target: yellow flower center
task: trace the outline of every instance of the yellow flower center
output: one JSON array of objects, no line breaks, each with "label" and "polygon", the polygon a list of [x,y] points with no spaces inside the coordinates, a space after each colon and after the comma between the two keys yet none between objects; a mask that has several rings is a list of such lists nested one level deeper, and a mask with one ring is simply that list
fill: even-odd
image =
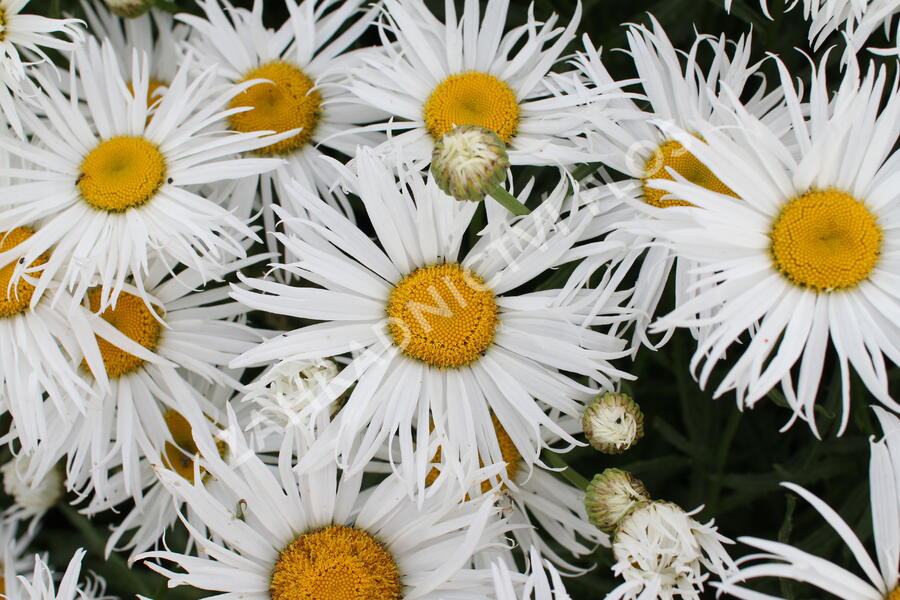
[{"label": "yellow flower center", "polygon": [[0,42],[5,41],[8,25],[8,20],[6,10],[0,6]]},{"label": "yellow flower center", "polygon": [[[194,484],[194,458],[199,454],[199,450],[193,438],[191,425],[179,412],[170,409],[165,412],[163,416],[174,443],[166,441],[162,458],[163,464],[168,468],[173,470],[190,482]],[[224,458],[227,446],[223,440],[217,440],[216,444],[220,457]],[[206,471],[201,466],[200,471],[202,480],[206,481]]]},{"label": "yellow flower center", "polygon": [[[160,333],[160,324],[141,298],[126,292],[120,292],[115,307],[108,307],[100,316],[129,338],[151,351],[155,349],[159,341]],[[109,378],[117,378],[139,369],[146,361],[121,349],[97,335],[97,340],[107,373]],[[101,299],[101,289],[95,288],[89,291],[88,296],[91,310],[95,312],[99,310]]]},{"label": "yellow flower center", "polygon": [[900,584],[886,595],[885,600],[900,600]]},{"label": "yellow flower center", "polygon": [[87,155],[82,163],[77,185],[84,201],[95,209],[118,213],[143,205],[153,198],[165,181],[166,171],[166,161],[159,149],[154,144],[141,137],[121,136],[105,140]]},{"label": "yellow flower center", "polygon": [[322,113],[322,96],[319,90],[314,89],[314,82],[303,71],[291,64],[281,61],[274,61],[249,71],[239,83],[254,79],[266,79],[271,81],[257,84],[232,99],[228,108],[251,106],[251,110],[232,115],[229,119],[232,129],[241,132],[269,131],[282,132],[302,127],[298,134],[257,150],[261,154],[289,154],[302,148],[313,138]]},{"label": "yellow flower center", "polygon": [[868,277],[879,259],[882,240],[882,233],[874,215],[863,204],[845,192],[831,189],[822,191],[811,191],[788,202],[774,221],[771,232],[771,252],[775,266],[791,283],[820,292],[827,292],[851,287]]},{"label": "yellow flower center", "polygon": [[[148,83],[147,102],[148,107],[151,106],[160,99],[163,93],[163,89],[168,87],[168,83],[151,77]],[[133,83],[129,81],[128,88],[132,95],[134,95]]]},{"label": "yellow flower center", "polygon": [[270,587],[271,600],[399,600],[402,596],[402,585],[399,570],[391,555],[384,546],[363,530],[338,524],[299,536],[281,552],[273,570]]},{"label": "yellow flower center", "polygon": [[476,360],[494,339],[498,311],[494,295],[481,278],[457,264],[442,264],[419,268],[399,282],[391,293],[387,306],[388,328],[394,342],[406,355],[436,367],[459,367]]},{"label": "yellow flower center", "polygon": [[736,197],[735,193],[723,183],[702,163],[679,142],[671,140],[660,145],[646,162],[642,179],[642,187],[644,200],[649,204],[661,208],[676,206],[694,206],[689,202],[677,199],[663,199],[669,192],[649,186],[649,181],[653,179],[675,180],[668,170],[670,168],[689,181],[697,185],[712,191]]},{"label": "yellow flower center", "polygon": [[[30,304],[35,288],[21,276],[15,286],[9,286],[15,270],[16,265],[14,261],[0,269],[0,318],[9,318],[24,312]],[[0,233],[0,252],[8,251],[23,242],[35,233],[32,229],[25,227],[19,227],[8,232]],[[48,255],[44,254],[30,265],[29,269],[46,263]]]},{"label": "yellow flower center", "polygon": [[[491,417],[503,460],[506,464],[506,474],[508,479],[514,481],[518,471],[519,463],[522,457],[509,435],[500,423],[496,416],[492,414]],[[432,467],[425,479],[426,486],[433,485],[440,473],[440,468]],[[496,485],[490,478],[481,482],[481,494],[486,494]],[[439,463],[441,459],[441,449],[439,446],[436,453],[431,463]],[[502,489],[506,489],[506,484],[499,475],[494,478],[496,482],[501,484]],[[479,464],[482,468],[485,464],[479,454]]]},{"label": "yellow flower center", "polygon": [[433,139],[438,140],[446,133],[458,125],[476,125],[492,130],[504,143],[509,144],[516,133],[519,125],[520,109],[514,92],[506,83],[494,76],[480,72],[471,71],[463,73],[451,75],[435,87],[424,105],[424,120],[427,128]]}]

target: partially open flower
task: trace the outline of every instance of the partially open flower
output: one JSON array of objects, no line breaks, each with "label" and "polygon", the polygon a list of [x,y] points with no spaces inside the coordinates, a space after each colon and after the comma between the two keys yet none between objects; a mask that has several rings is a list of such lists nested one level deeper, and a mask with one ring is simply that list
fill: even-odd
[{"label": "partially open flower", "polygon": [[62,468],[58,465],[49,471],[41,479],[37,480],[29,474],[31,459],[30,455],[20,454],[1,467],[4,491],[14,499],[16,514],[27,518],[40,516],[59,501],[64,492],[64,477]]},{"label": "partially open flower", "polygon": [[505,181],[510,164],[504,144],[494,131],[479,126],[471,125],[461,125],[447,132],[434,145],[431,167],[431,172],[438,185],[444,192],[460,201],[481,201],[491,190]]},{"label": "partially open flower", "polygon": [[611,569],[625,580],[610,596],[628,599],[646,596],[645,590],[651,590],[651,597],[664,598],[679,598],[683,600],[698,600],[709,571],[719,576],[732,572],[737,567],[722,545],[731,541],[717,533],[712,521],[706,524],[699,523],[676,504],[658,501],[640,503],[620,521],[613,538],[613,552],[616,562]]},{"label": "partially open flower", "polygon": [[610,533],[616,529],[617,525],[636,505],[650,500],[650,496],[644,484],[630,473],[614,468],[609,468],[594,476],[586,491],[585,504],[590,522],[603,531]]},{"label": "partially open flower", "polygon": [[135,18],[147,12],[151,6],[150,0],[105,0],[105,3],[109,10],[118,16],[125,18]]},{"label": "partially open flower", "polygon": [[629,395],[616,393],[606,393],[597,397],[594,401],[585,411],[582,418],[583,429],[588,440],[592,447],[601,452],[608,454],[619,454],[628,449],[643,437],[643,415],[638,404]]}]

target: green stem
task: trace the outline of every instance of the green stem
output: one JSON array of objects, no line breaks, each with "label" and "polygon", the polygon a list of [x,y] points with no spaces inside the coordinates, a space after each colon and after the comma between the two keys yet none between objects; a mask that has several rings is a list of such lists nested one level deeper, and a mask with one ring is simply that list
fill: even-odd
[{"label": "green stem", "polygon": [[530,214],[530,210],[516,198],[500,185],[497,185],[489,190],[489,194],[505,208],[515,215],[525,215]]},{"label": "green stem", "polygon": [[716,476],[708,505],[713,513],[717,510],[718,504],[722,489],[722,479],[730,448],[732,443],[743,413],[735,408],[731,408],[728,420],[722,433],[719,440],[719,445],[716,456],[715,467],[715,472]]},{"label": "green stem", "polygon": [[59,503],[58,508],[70,523],[82,536],[84,545],[89,552],[101,559],[105,559],[111,573],[115,573],[116,580],[129,583],[125,589],[131,589],[134,593],[153,598],[152,591],[135,571],[128,567],[123,558],[115,553],[111,553],[109,557],[105,557],[105,549],[106,541],[97,531],[89,520],[70,506],[64,503]]},{"label": "green stem", "polygon": [[560,455],[551,451],[547,451],[542,454],[543,461],[554,468],[563,468],[559,472],[568,482],[582,490],[587,490],[590,481],[570,467]]}]

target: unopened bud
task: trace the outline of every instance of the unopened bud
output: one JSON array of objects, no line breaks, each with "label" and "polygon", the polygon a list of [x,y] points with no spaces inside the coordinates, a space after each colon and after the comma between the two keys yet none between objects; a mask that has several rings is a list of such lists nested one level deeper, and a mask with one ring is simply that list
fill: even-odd
[{"label": "unopened bud", "polygon": [[618,524],[635,506],[650,500],[649,493],[641,481],[628,472],[613,468],[609,468],[594,476],[586,491],[585,504],[590,522],[599,529],[608,533],[613,532]]},{"label": "unopened bud", "polygon": [[439,187],[447,194],[460,201],[481,201],[492,189],[505,181],[510,164],[504,143],[493,131],[479,126],[471,125],[461,125],[447,132],[434,145],[431,167],[431,172]]},{"label": "unopened bud", "polygon": [[597,397],[585,411],[582,417],[582,423],[585,434],[592,447],[601,452],[608,454],[620,454],[632,446],[643,437],[644,432],[643,423],[643,415],[637,403],[629,395],[617,393],[606,393]]},{"label": "unopened bud", "polygon": [[105,3],[109,10],[119,17],[128,18],[135,18],[140,16],[147,12],[151,6],[150,0],[105,0]]}]

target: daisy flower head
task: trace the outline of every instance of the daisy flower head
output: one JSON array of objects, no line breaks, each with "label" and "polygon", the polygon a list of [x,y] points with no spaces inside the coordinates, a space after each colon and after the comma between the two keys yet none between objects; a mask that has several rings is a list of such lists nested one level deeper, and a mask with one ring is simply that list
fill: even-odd
[{"label": "daisy flower head", "polygon": [[804,488],[791,483],[781,484],[808,502],[843,540],[866,579],[849,570],[788,544],[751,537],[742,537],[738,540],[761,551],[742,560],[738,571],[717,586],[721,592],[746,600],[773,598],[737,584],[760,577],[779,577],[810,584],[826,592],[847,600],[896,600],[900,595],[900,579],[897,574],[900,563],[900,418],[874,406],[885,434],[881,440],[869,442],[871,454],[869,478],[872,524],[876,557],[874,562],[862,542],[840,515],[822,500]]},{"label": "daisy flower head", "polygon": [[[122,455],[117,455],[106,469],[112,473],[107,481],[105,494],[94,494],[82,513],[92,516],[117,507],[123,516],[113,526],[106,544],[106,556],[115,551],[129,551],[132,557],[159,545],[167,531],[182,517],[195,531],[206,533],[206,528],[196,511],[177,497],[161,482],[154,469],[161,466],[179,475],[189,482],[200,481],[212,495],[225,505],[234,501],[227,489],[207,471],[205,461],[196,439],[201,436],[210,441],[205,447],[214,447],[219,457],[229,465],[235,460],[224,439],[226,406],[236,394],[232,387],[207,381],[193,374],[187,381],[210,404],[204,408],[205,420],[190,422],[174,409],[166,409],[162,416],[171,437],[155,455],[142,456],[140,460],[141,494],[136,498],[126,485],[126,473],[121,469]],[[242,429],[248,426],[248,411],[236,411],[236,421]],[[194,539],[189,537],[182,552],[189,553],[195,550]]]},{"label": "daisy flower head", "polygon": [[247,280],[248,290],[236,289],[232,297],[252,308],[321,322],[273,338],[242,355],[232,366],[266,365],[275,360],[302,360],[351,354],[350,360],[315,403],[301,410],[305,415],[330,410],[331,403],[347,391],[346,403],[300,463],[301,469],[338,457],[353,472],[363,468],[379,448],[398,439],[403,479],[423,491],[432,456],[440,445],[446,473],[456,473],[464,490],[470,485],[459,466],[502,461],[495,419],[528,465],[535,463],[543,446],[542,430],[555,433],[568,444],[579,443],[545,412],[552,409],[576,418],[596,391],[562,372],[581,374],[607,389],[623,374],[608,362],[623,355],[624,341],[590,327],[602,328],[621,319],[617,305],[625,296],[610,290],[601,316],[591,317],[597,297],[581,289],[568,294],[556,289],[520,294],[513,291],[564,260],[586,221],[576,212],[562,225],[557,217],[568,190],[568,179],[563,177],[541,207],[500,234],[482,236],[465,254],[460,248],[477,204],[449,202],[436,183],[408,164],[385,164],[372,149],[359,151],[352,169],[343,170],[343,184],[361,199],[375,232],[376,243],[353,224],[300,186],[292,190],[316,224],[284,215],[286,233],[278,238],[298,261],[275,266],[320,287],[288,286],[265,280]]},{"label": "daisy flower head", "polygon": [[58,465],[45,474],[42,478],[38,479],[29,476],[31,456],[24,453],[19,453],[6,463],[0,467],[4,491],[13,498],[14,503],[7,512],[16,518],[39,518],[65,495],[64,476],[62,468]]},{"label": "daisy flower head", "polygon": [[[893,316],[900,305],[897,256],[900,243],[897,221],[900,199],[891,178],[900,164],[900,154],[894,151],[900,128],[900,91],[897,84],[886,87],[885,69],[870,68],[863,78],[853,66],[847,69],[833,98],[828,97],[824,65],[817,69],[809,89],[809,110],[804,110],[787,68],[778,60],[791,126],[788,140],[736,105],[735,127],[699,126],[699,137],[682,131],[674,135],[734,194],[712,190],[685,179],[651,181],[676,199],[692,203],[701,210],[665,210],[654,220],[654,229],[679,255],[693,261],[701,291],[653,324],[656,331],[693,326],[708,327],[708,335],[699,343],[690,365],[704,387],[716,363],[741,339],[736,361],[715,390],[714,397],[735,389],[739,406],[751,406],[779,383],[794,412],[786,427],[800,417],[818,434],[813,410],[830,339],[839,367],[835,372],[841,383],[843,413],[839,434],[847,425],[850,404],[849,371],[851,366],[870,392],[887,407],[900,412],[900,406],[890,397],[884,358],[900,364],[900,331]],[[718,306],[710,316],[700,314]]]},{"label": "daisy flower head", "polygon": [[22,95],[31,95],[34,91],[28,83],[27,68],[35,63],[30,57],[37,57],[40,64],[54,65],[42,48],[68,52],[83,41],[82,22],[76,19],[53,19],[33,14],[22,14],[29,0],[0,0],[0,84],[0,108],[6,121],[10,124],[19,137],[25,136],[19,112],[22,108],[20,100]]},{"label": "daisy flower head", "polygon": [[70,560],[58,584],[56,575],[41,556],[36,556],[34,570],[30,577],[20,576],[18,582],[20,594],[12,597],[30,600],[102,600],[109,597],[104,594],[105,588],[105,582],[96,576],[83,584],[79,584],[82,562],[86,551],[79,548]]},{"label": "daisy flower head", "polygon": [[[657,242],[644,224],[655,213],[686,203],[668,198],[665,191],[650,184],[654,178],[672,179],[677,173],[700,186],[725,194],[734,195],[706,166],[671,135],[670,129],[677,128],[693,132],[701,125],[724,126],[732,121],[716,99],[725,89],[746,97],[745,109],[761,117],[769,114],[780,98],[780,91],[766,93],[764,80],[758,71],[759,63],[751,61],[751,38],[749,34],[733,41],[721,36],[698,35],[686,53],[676,49],[657,20],[650,14],[650,27],[633,23],[627,29],[628,51],[643,88],[644,108],[631,98],[618,98],[590,111],[591,122],[583,139],[590,151],[604,151],[601,159],[605,165],[628,177],[601,183],[582,197],[593,205],[616,205],[613,209],[597,213],[591,226],[585,230],[586,240],[604,236],[608,239],[622,243],[624,250],[616,268],[623,274],[635,269],[635,283],[630,305],[636,312],[633,335],[635,353],[641,344],[656,349],[666,342],[669,336],[654,340],[646,332],[673,271],[676,306],[692,295],[691,287],[695,280],[690,262],[680,260],[667,248]],[[576,59],[586,80],[600,86],[609,85],[612,80],[590,40],[585,38],[585,51]],[[754,88],[753,79],[761,82]]]},{"label": "daisy flower head", "polygon": [[608,600],[647,598],[699,600],[710,571],[720,577],[733,571],[735,566],[722,544],[732,542],[718,533],[712,522],[701,524],[674,503],[651,501],[637,506],[620,521],[614,534],[612,547],[615,560],[612,571],[626,580],[607,595]]},{"label": "daisy flower head", "polygon": [[335,177],[334,171],[320,159],[325,148],[351,156],[357,144],[367,145],[374,140],[372,134],[348,133],[352,129],[381,115],[348,102],[353,97],[346,89],[346,73],[358,59],[360,52],[347,50],[370,25],[373,10],[363,10],[364,0],[351,0],[340,3],[322,0],[283,0],[289,18],[274,31],[263,24],[264,0],[255,0],[251,10],[233,7],[227,0],[199,0],[204,16],[181,14],[176,17],[191,27],[190,47],[194,49],[200,66],[217,65],[219,80],[244,86],[244,90],[229,101],[229,107],[247,109],[229,116],[228,128],[246,133],[264,130],[295,133],[253,150],[253,155],[283,158],[283,166],[260,178],[266,217],[271,219],[270,205],[273,187],[280,201],[284,202],[283,186],[295,179],[311,189],[316,189],[347,214],[352,214],[346,199],[326,193]]},{"label": "daisy flower head", "polygon": [[193,192],[194,185],[258,174],[280,164],[276,158],[236,158],[232,155],[270,143],[279,136],[262,137],[265,132],[237,133],[213,129],[239,109],[227,109],[227,104],[243,87],[217,85],[212,69],[196,76],[188,58],[183,62],[166,93],[151,111],[147,105],[150,75],[147,55],[134,54],[130,70],[122,72],[112,46],[92,39],[74,53],[72,77],[77,87],[67,99],[43,73],[35,75],[44,90],[32,99],[46,118],[24,110],[21,117],[35,133],[31,144],[8,137],[0,138],[0,145],[27,164],[13,171],[4,206],[0,210],[0,230],[33,225],[35,233],[12,249],[0,253],[0,265],[19,260],[14,270],[17,276],[50,249],[31,300],[33,306],[52,282],[58,280],[80,301],[94,285],[101,285],[99,311],[111,306],[128,280],[140,290],[152,256],[173,264],[178,261],[208,273],[213,265],[246,255],[242,242],[254,233],[228,210]]},{"label": "daisy flower head", "polygon": [[105,6],[97,0],[90,1],[82,0],[81,5],[85,12],[91,33],[99,40],[106,40],[112,47],[114,53],[119,60],[120,71],[125,73],[129,72],[135,49],[139,56],[147,55],[149,62],[149,74],[147,107],[152,107],[174,79],[185,53],[184,44],[188,37],[189,29],[186,25],[174,22],[174,18],[170,13],[156,9],[136,17],[124,19],[118,16],[115,8],[109,5]]},{"label": "daisy flower head", "polygon": [[[164,262],[153,263],[144,281],[144,290],[126,284],[114,305],[101,310],[101,288],[90,289],[86,301],[97,314],[92,321],[101,357],[99,369],[107,374],[110,388],[104,392],[95,386],[96,394],[90,399],[85,412],[73,425],[57,420],[49,426],[45,445],[37,450],[41,459],[35,467],[40,474],[65,455],[69,486],[85,495],[94,492],[102,502],[117,488],[109,480],[111,474],[121,472],[120,485],[137,500],[145,487],[140,460],[142,456],[154,461],[170,453],[170,448],[190,447],[193,428],[208,429],[208,419],[221,419],[221,409],[191,383],[193,377],[238,389],[241,385],[224,366],[261,339],[260,334],[243,323],[246,307],[228,299],[229,286],[210,286],[201,290],[203,274],[189,267],[173,274]],[[229,264],[223,275],[261,259],[254,257]],[[93,379],[94,367],[84,368],[86,380]],[[179,453],[173,450],[168,460],[174,464]]]},{"label": "daisy flower head", "polygon": [[362,104],[385,111],[391,118],[368,128],[396,132],[382,147],[385,153],[400,152],[421,166],[429,163],[435,143],[456,126],[476,125],[493,131],[507,147],[511,164],[551,165],[570,164],[592,160],[595,156],[576,147],[569,138],[578,135],[584,122],[584,106],[606,94],[617,95],[620,84],[612,82],[604,88],[574,88],[575,74],[550,73],[566,47],[574,38],[582,9],[578,2],[573,18],[566,27],[556,27],[556,14],[542,24],[529,12],[528,23],[505,32],[509,0],[488,0],[482,16],[478,0],[466,0],[462,16],[457,15],[454,3],[447,2],[445,22],[440,22],[421,0],[385,0],[379,26],[383,38],[381,50],[365,56],[364,64],[354,74],[350,88]]},{"label": "daisy flower head", "polygon": [[[508,566],[502,560],[496,560],[491,566],[492,575],[494,580],[496,600],[572,600],[566,591],[561,576],[550,561],[543,560],[540,553],[536,548],[532,547],[529,551],[531,573],[526,576],[511,572]],[[518,581],[524,578],[524,582]]]},{"label": "daisy flower head", "polygon": [[[137,559],[162,559],[181,568],[176,571],[159,564],[146,563],[169,579],[169,587],[188,585],[230,596],[238,594],[249,600],[375,600],[467,598],[480,599],[490,594],[490,580],[482,573],[469,567],[473,555],[508,527],[497,514],[490,497],[478,502],[458,502],[459,498],[433,497],[421,507],[409,498],[393,476],[363,491],[361,474],[351,475],[330,463],[321,469],[301,474],[291,468],[292,452],[283,449],[276,467],[267,465],[249,448],[239,428],[234,426],[232,412],[229,430],[229,452],[239,458],[232,466],[212,455],[208,461],[208,472],[227,487],[240,503],[221,504],[201,483],[191,483],[167,469],[158,470],[162,482],[196,511],[219,542],[192,531],[199,546],[209,554],[204,559],[167,551],[148,552]],[[201,447],[204,457],[211,452]]]}]

